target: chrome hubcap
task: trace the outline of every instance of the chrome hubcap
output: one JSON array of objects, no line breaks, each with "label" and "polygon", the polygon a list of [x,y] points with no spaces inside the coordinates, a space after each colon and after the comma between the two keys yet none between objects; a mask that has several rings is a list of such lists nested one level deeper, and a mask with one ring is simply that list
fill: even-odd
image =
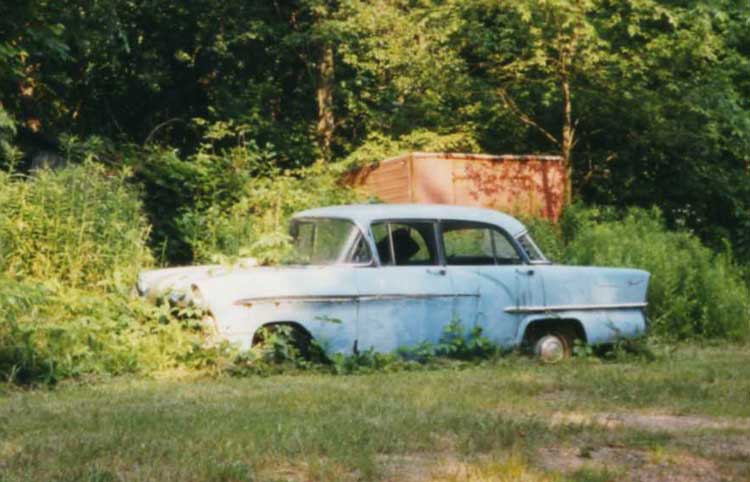
[{"label": "chrome hubcap", "polygon": [[552,363],[560,361],[565,357],[565,347],[561,339],[555,336],[548,335],[543,337],[538,341],[536,349],[537,354],[541,360],[548,363]]}]

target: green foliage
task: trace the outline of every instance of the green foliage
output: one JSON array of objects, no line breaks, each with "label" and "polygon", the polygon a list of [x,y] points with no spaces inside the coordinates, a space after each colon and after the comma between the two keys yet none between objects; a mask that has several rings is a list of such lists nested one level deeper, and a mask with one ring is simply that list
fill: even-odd
[{"label": "green foliage", "polygon": [[146,245],[148,227],[141,212],[141,204],[136,192],[127,184],[124,175],[92,164],[54,172],[42,170],[27,178],[0,174],[0,272],[14,278],[35,278],[61,281],[72,287],[101,289],[130,288],[143,264],[149,263],[150,255]]},{"label": "green foliage", "polygon": [[556,224],[542,218],[536,217],[521,216],[520,219],[528,229],[535,242],[549,260],[556,262],[563,262],[565,246],[560,224]]},{"label": "green foliage", "polygon": [[17,132],[17,127],[15,121],[7,111],[3,107],[0,102],[0,166],[12,171],[22,156],[21,152],[14,144],[14,139]]},{"label": "green foliage", "polygon": [[[669,226],[687,226],[716,250],[728,238],[740,259],[750,259],[750,183],[746,182],[750,156],[750,53],[748,2],[691,0],[667,3],[650,0],[626,2],[556,0],[380,1],[345,0],[340,2],[243,0],[179,3],[76,0],[68,3],[23,0],[0,6],[0,166],[26,170],[37,154],[65,152],[65,135],[106,139],[116,147],[108,162],[133,166],[144,187],[145,208],[154,227],[151,244],[172,263],[192,260],[182,218],[218,204],[217,210],[234,204],[248,179],[309,166],[322,158],[359,165],[415,149],[503,153],[558,152],[571,149],[575,193],[585,202],[623,206],[660,206]],[[331,146],[321,146],[320,121],[330,124]],[[331,53],[329,78],[319,74],[325,52]],[[234,161],[261,156],[260,164]]]},{"label": "green foliage", "polygon": [[204,342],[203,329],[194,316],[186,316],[166,305],[159,307],[123,296],[70,288],[52,282],[16,281],[0,277],[0,379],[17,383],[53,383],[61,379],[89,374],[108,375],[132,372],[148,372],[191,364]]},{"label": "green foliage", "polygon": [[[285,227],[290,213],[309,207],[363,200],[362,196],[339,184],[346,169],[414,150],[519,153],[563,150],[566,128],[571,140],[574,188],[582,200],[616,206],[660,206],[662,214],[577,209],[568,214],[560,228],[534,220],[528,224],[549,257],[559,261],[644,267],[654,274],[649,295],[654,332],[668,336],[740,336],[747,332],[747,266],[742,272],[731,258],[750,259],[750,80],[750,10],[746,2],[689,0],[682,2],[608,2],[601,0],[419,2],[346,0],[341,2],[240,0],[177,3],[80,0],[66,3],[23,0],[0,6],[0,170],[0,226],[0,273],[11,283],[53,282],[55,303],[105,292],[100,322],[105,326],[124,309],[115,294],[131,288],[135,273],[150,260],[145,238],[162,262],[221,261],[249,255],[270,263],[284,258],[289,248]],[[32,164],[50,153],[80,167],[22,177]],[[319,122],[331,115],[331,149],[320,145]],[[332,52],[330,83],[327,87],[319,71],[324,52]],[[218,348],[201,350],[204,364],[222,363]],[[387,363],[371,353],[353,365]],[[415,358],[429,359],[433,347],[414,348]],[[16,340],[26,328],[1,325]],[[330,103],[321,103],[321,88],[329,87]],[[457,354],[475,349],[446,345]],[[714,255],[696,239],[725,254]]]},{"label": "green foliage", "polygon": [[498,353],[498,347],[492,342],[482,335],[482,330],[480,326],[474,326],[467,334],[462,323],[457,319],[453,319],[445,328],[438,344],[435,350],[435,355],[454,359],[467,360],[481,358],[487,358]]},{"label": "green foliage", "polygon": [[566,211],[562,224],[562,231],[567,242],[561,261],[571,264],[630,267],[644,269],[652,273],[648,295],[650,324],[653,334],[670,338],[705,337],[747,337],[750,333],[750,296],[748,288],[729,252],[716,254],[702,244],[696,236],[686,231],[669,231],[659,210],[630,209],[622,215],[613,210],[575,207]]},{"label": "green foliage", "polygon": [[291,215],[298,211],[314,207],[349,203],[364,199],[362,195],[341,183],[342,167],[338,165],[327,165],[319,163],[310,167],[294,171],[275,172],[273,176],[249,179],[242,187],[236,202],[225,208],[218,204],[210,206],[207,210],[190,212],[182,218],[183,228],[196,260],[220,260],[237,257],[255,257],[265,263],[278,262],[286,256],[289,248],[288,221]]},{"label": "green foliage", "polygon": [[[165,261],[188,263],[196,255],[201,259],[202,252],[195,253],[194,240],[196,236],[208,238],[221,235],[209,231],[214,227],[205,225],[204,217],[224,213],[240,200],[246,184],[259,176],[265,176],[274,170],[272,162],[274,153],[268,146],[261,148],[253,141],[246,138],[248,126],[231,121],[211,123],[203,119],[194,119],[194,125],[202,130],[202,141],[197,152],[188,156],[181,156],[177,150],[154,146],[143,148],[132,146],[125,155],[127,163],[132,166],[137,180],[143,186],[145,207],[153,227],[151,242]],[[211,241],[225,250],[232,250],[233,246],[225,246],[222,238]],[[242,229],[243,224],[234,223],[227,229]],[[243,233],[237,233],[233,236],[239,239]]]},{"label": "green foliage", "polygon": [[470,132],[457,132],[445,134],[441,134],[422,129],[417,129],[396,139],[390,137],[380,132],[371,132],[363,143],[347,156],[343,163],[349,169],[375,164],[390,157],[415,151],[438,152],[477,152],[481,150],[476,140]]}]

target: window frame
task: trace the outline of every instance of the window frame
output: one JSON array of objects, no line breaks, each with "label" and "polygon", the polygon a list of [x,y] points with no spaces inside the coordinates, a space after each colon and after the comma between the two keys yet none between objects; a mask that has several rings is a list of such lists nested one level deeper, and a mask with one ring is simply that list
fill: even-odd
[{"label": "window frame", "polygon": [[[524,255],[527,260],[527,263],[531,265],[545,265],[554,264],[554,262],[548,258],[535,242],[528,230],[524,230],[524,231],[515,237],[514,239],[519,246]],[[521,241],[522,237],[527,237],[530,243],[536,251],[542,258],[538,260],[531,259]]]},{"label": "window frame", "polygon": [[519,261],[519,265],[532,264],[528,258],[526,253],[519,244],[518,241],[503,229],[495,224],[478,221],[459,219],[441,219],[439,222],[439,241],[442,265],[447,266],[477,267],[482,266],[515,266],[511,264],[506,265],[497,263],[497,255],[494,235],[491,237],[492,243],[494,264],[475,265],[455,264],[448,265],[445,254],[444,237],[444,223],[462,223],[468,225],[475,226],[481,229],[487,229],[491,231],[495,231],[500,235],[506,239],[517,254]]}]

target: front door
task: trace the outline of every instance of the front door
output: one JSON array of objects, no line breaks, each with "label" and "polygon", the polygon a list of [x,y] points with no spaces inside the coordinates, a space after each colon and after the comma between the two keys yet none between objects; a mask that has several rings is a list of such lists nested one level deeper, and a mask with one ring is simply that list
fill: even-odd
[{"label": "front door", "polygon": [[357,286],[359,294],[358,347],[360,351],[372,348],[380,352],[390,352],[402,347],[413,347],[424,341],[437,342],[444,326],[451,321],[454,294],[446,269],[438,264],[436,225],[431,221],[392,221],[373,223],[372,230],[381,266],[357,270]]}]

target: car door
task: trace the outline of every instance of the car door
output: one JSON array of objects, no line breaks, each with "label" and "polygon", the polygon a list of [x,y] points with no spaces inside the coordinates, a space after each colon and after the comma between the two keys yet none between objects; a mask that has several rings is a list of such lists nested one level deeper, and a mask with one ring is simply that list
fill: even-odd
[{"label": "car door", "polygon": [[476,326],[481,327],[483,335],[499,345],[508,346],[514,344],[520,319],[516,307],[535,301],[538,278],[534,278],[534,268],[525,264],[514,242],[506,233],[494,225],[472,222],[447,220],[440,223],[447,271],[456,296],[454,302],[457,315],[465,325],[467,331]]},{"label": "car door", "polygon": [[358,343],[359,350],[374,349],[381,352],[390,352],[402,347],[412,347],[424,341],[437,342],[444,326],[450,322],[453,305],[453,294],[451,282],[444,267],[439,265],[438,247],[435,221],[426,221],[389,220],[373,223],[371,233],[379,259],[379,267],[357,270],[357,287],[359,292]]}]

